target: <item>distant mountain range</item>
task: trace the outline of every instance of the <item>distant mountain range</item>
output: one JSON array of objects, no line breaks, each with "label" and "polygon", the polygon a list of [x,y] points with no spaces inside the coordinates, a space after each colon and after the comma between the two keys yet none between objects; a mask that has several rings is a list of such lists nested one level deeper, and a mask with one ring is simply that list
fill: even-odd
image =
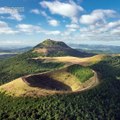
[{"label": "distant mountain range", "polygon": [[17,55],[15,54],[20,54],[25,52],[28,51],[30,52],[39,54],[39,56],[57,57],[58,56],[70,56],[81,57],[85,57],[94,55],[95,54],[84,52],[86,51],[81,50],[77,50],[70,47],[68,45],[61,41],[56,41],[48,39],[46,40],[45,40],[39,44],[34,47],[17,48],[13,47],[12,49],[12,47],[6,48],[4,47],[0,48],[0,58],[7,58],[13,56]]},{"label": "distant mountain range", "polygon": [[10,53],[8,52],[17,53],[22,53],[31,49],[33,47],[29,47],[17,48],[13,47],[15,48],[11,47],[8,48],[4,47],[0,47],[0,53],[2,52],[6,52]]},{"label": "distant mountain range", "polygon": [[18,54],[23,53],[31,49],[32,49],[32,47],[18,48],[10,48],[12,47],[8,48],[2,47],[0,49],[0,59],[12,57]]},{"label": "distant mountain range", "polygon": [[119,54],[120,52],[120,46],[104,45],[96,45],[80,44],[70,44],[66,45],[64,42],[56,41],[48,39],[49,40],[46,40],[34,47],[30,46],[24,47],[17,47],[13,46],[7,47],[0,47],[0,58],[4,58],[14,56],[17,54],[23,53],[32,49],[34,49],[34,51],[40,51],[38,52],[42,54],[40,55],[51,56],[61,56],[66,55],[75,56],[79,56],[79,55],[83,57],[87,55],[88,56],[92,54],[90,53],[97,54],[102,54],[100,53],[107,54]]},{"label": "distant mountain range", "polygon": [[81,44],[70,44],[68,45],[75,49],[81,50],[82,48],[83,51],[95,53],[100,53],[113,54],[119,54],[120,52],[120,46],[105,45],[95,45]]}]

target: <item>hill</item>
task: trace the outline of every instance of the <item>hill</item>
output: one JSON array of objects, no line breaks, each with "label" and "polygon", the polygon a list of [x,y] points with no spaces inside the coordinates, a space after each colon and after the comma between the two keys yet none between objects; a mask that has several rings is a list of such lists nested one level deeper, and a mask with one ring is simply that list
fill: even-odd
[{"label": "hill", "polygon": [[[7,120],[11,119],[13,120],[20,119],[24,120],[28,119],[33,120],[43,120],[74,120],[119,120],[120,118],[120,102],[119,104],[120,98],[120,56],[108,56],[98,62],[89,66],[89,67],[95,71],[100,74],[100,84],[92,89],[84,91],[79,93],[79,92],[72,94],[62,94],[43,97],[38,98],[24,97],[14,97],[8,96],[3,93],[0,93],[0,119],[3,120]],[[21,82],[21,81],[17,80],[15,85],[19,86],[19,82]],[[23,88],[26,87],[23,84]]]},{"label": "hill", "polygon": [[[46,52],[44,54],[44,49],[47,50],[47,54],[49,56],[63,56],[67,55],[80,56],[85,56],[89,54],[85,53],[82,53],[75,50],[66,45],[64,42],[58,42],[51,40],[46,40],[36,46],[32,49],[24,53],[16,55],[17,56],[4,60],[0,60],[0,85],[4,84],[5,83],[10,82],[10,81],[18,78],[22,76],[34,73],[38,73],[53,70],[64,66],[64,63],[59,62],[61,61],[56,61],[45,63],[44,64],[44,59],[32,59],[35,58],[40,57],[40,56],[44,58],[44,55]],[[42,52],[41,54],[41,50],[42,48]],[[64,53],[64,55],[62,54],[60,53]],[[59,53],[61,54],[58,54]]]},{"label": "hill", "polygon": [[33,74],[29,75],[19,78],[1,86],[0,87],[0,91],[6,92],[6,94],[14,96],[31,96],[36,97],[41,96],[52,95],[58,93],[65,93],[79,91],[92,88],[94,86],[98,83],[98,79],[96,75],[92,70],[87,67],[83,67],[79,65],[75,64],[77,65],[71,65],[62,69],[49,72],[38,74]]},{"label": "hill", "polygon": [[85,52],[82,52],[81,50],[81,52],[71,48],[63,42],[59,41],[56,41],[48,39],[44,41],[33,48],[33,52],[37,52],[38,53],[42,56],[48,56],[52,57],[55,56],[53,57],[58,56],[71,56],[84,57],[93,55],[94,54],[89,54]]},{"label": "hill", "polygon": [[25,75],[31,74],[34,73],[38,73],[52,70],[60,68],[64,66],[64,63],[54,62],[54,63],[52,62],[44,63],[44,60],[39,60],[31,59],[39,56],[38,55],[38,54],[33,53],[30,51],[23,53],[11,58],[3,60],[0,60],[0,85],[4,84],[5,83],[10,82],[12,80],[16,79]]},{"label": "hill", "polygon": [[[0,120],[14,120],[18,119],[23,120],[47,120],[106,120],[119,120],[120,118],[120,84],[120,56],[114,55],[95,55],[97,56],[83,58],[70,56],[46,57],[42,57],[40,53],[33,51],[36,49],[39,49],[41,45],[36,47],[29,51],[11,58],[4,60],[0,60],[0,90],[1,88],[0,97]],[[99,84],[94,84],[96,81],[90,82],[91,73],[92,69],[94,73],[98,73],[99,80]],[[49,45],[47,43],[46,48],[49,48]],[[83,67],[79,65],[87,66],[88,67]],[[72,65],[76,63],[78,65]],[[68,94],[62,94],[66,92]],[[43,47],[45,48],[45,44]]]},{"label": "hill", "polygon": [[89,52],[87,53],[91,52],[89,53],[103,54],[119,54],[120,52],[120,46],[106,45],[95,45],[89,44],[91,45],[87,44],[69,44],[69,46],[74,48],[78,50],[78,51],[81,50],[79,51]]},{"label": "hill", "polygon": [[42,57],[40,56],[32,59],[39,60],[43,60],[45,64],[46,63],[53,62],[54,63],[55,62],[60,63],[64,63],[68,65],[75,64],[79,64],[83,66],[89,66],[89,65],[97,63],[102,60],[106,58],[107,56],[108,55],[100,54],[102,55],[97,55],[90,57],[79,58],[79,57],[68,56],[54,57]]}]

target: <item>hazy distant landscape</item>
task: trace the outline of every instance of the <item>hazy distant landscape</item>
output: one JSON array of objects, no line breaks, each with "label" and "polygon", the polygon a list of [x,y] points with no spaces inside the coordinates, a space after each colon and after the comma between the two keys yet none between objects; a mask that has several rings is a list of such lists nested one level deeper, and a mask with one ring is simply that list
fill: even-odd
[{"label": "hazy distant landscape", "polygon": [[18,48],[10,48],[4,47],[0,47],[0,59],[8,58],[16,55],[27,51],[31,49],[32,47]]},{"label": "hazy distant landscape", "polygon": [[[82,50],[82,51],[91,53],[100,54],[119,54],[120,52],[119,53],[120,49],[120,46],[113,46],[105,45],[107,46],[103,45],[94,45],[80,44],[81,45],[75,44],[69,44],[71,47],[76,49],[80,51]],[[17,48],[13,48],[15,49],[11,48],[7,49],[4,47],[5,48],[0,48],[0,58],[4,58],[14,56],[21,53],[25,52],[33,48],[31,47]]]},{"label": "hazy distant landscape", "polygon": [[79,50],[79,49],[89,52],[101,54],[99,53],[103,54],[101,53],[106,54],[119,54],[120,52],[120,46],[105,45],[96,45],[82,44],[77,45],[79,44],[69,44],[70,46],[74,48]]}]

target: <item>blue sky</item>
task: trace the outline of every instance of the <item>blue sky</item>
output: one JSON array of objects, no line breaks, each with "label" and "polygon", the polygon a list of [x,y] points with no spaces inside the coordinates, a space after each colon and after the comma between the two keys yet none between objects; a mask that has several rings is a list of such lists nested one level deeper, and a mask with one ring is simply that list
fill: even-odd
[{"label": "blue sky", "polygon": [[0,46],[33,46],[48,38],[52,39],[57,40],[63,41],[67,43],[86,44],[94,44],[115,45],[119,45],[120,47],[120,9],[119,4],[120,6],[120,0],[0,0]]}]

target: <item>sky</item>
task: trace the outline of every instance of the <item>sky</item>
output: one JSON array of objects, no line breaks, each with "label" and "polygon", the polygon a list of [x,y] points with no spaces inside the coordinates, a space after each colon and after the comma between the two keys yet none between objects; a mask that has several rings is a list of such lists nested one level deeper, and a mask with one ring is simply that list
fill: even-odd
[{"label": "sky", "polygon": [[66,43],[82,44],[86,44],[109,45],[115,45],[120,46],[120,0],[0,0],[0,46],[33,46],[41,42],[46,39],[52,39],[58,41],[62,41]]}]

